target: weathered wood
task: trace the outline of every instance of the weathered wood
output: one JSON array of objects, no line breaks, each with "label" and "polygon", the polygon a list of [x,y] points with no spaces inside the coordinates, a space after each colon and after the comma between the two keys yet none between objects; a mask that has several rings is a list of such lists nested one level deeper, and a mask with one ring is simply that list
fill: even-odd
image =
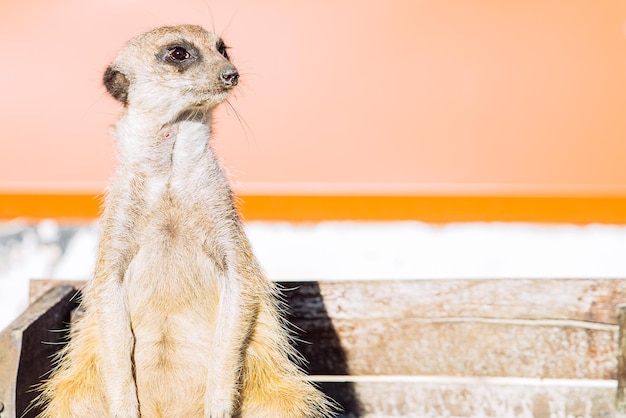
[{"label": "weathered wood", "polygon": [[[335,336],[328,336],[329,330],[326,324],[315,321],[296,321],[295,324],[305,330],[299,336],[314,344],[299,344],[298,348],[309,361],[309,372],[313,374],[336,374],[336,365],[340,360],[333,353],[341,354],[350,375],[398,375],[500,376],[587,379],[615,379],[617,367],[617,326],[612,326],[608,329],[592,329],[582,326],[571,326],[567,323],[535,323],[531,321],[508,323],[485,323],[476,321],[458,322],[431,322],[409,318],[400,320],[377,319],[359,320],[333,320]],[[341,348],[333,346],[340,342]]]},{"label": "weathered wood", "polygon": [[71,310],[75,307],[75,303],[72,299],[76,290],[68,285],[51,289],[34,303],[17,319],[7,328],[0,333],[0,402],[5,406],[1,418],[13,418],[20,417],[27,418],[36,416],[36,411],[32,410],[26,412],[32,400],[36,394],[33,390],[33,386],[41,382],[41,378],[51,369],[53,356],[62,344],[68,328]]},{"label": "weathered wood", "polygon": [[332,319],[429,318],[561,319],[595,322],[617,325],[617,305],[626,302],[626,280],[596,279],[507,279],[503,280],[421,280],[310,282],[286,282],[284,286],[293,290],[286,292],[286,297],[298,300],[294,307],[294,317],[313,318],[318,310],[323,309]]},{"label": "weathered wood", "polygon": [[351,374],[400,374],[474,376],[499,376],[606,379],[615,379],[617,363],[617,305],[626,299],[626,280],[421,280],[411,281],[303,282],[282,284],[292,290],[285,291],[291,321],[301,330],[299,337],[314,344],[301,343],[298,347],[309,361],[308,370],[315,374],[334,374],[338,363]]},{"label": "weathered wood", "polygon": [[548,418],[563,417],[592,418],[615,418],[614,395],[616,386],[614,381],[548,381],[536,379],[489,379],[402,377],[394,377],[382,380],[375,378],[354,379],[348,376],[344,381],[322,382],[322,390],[342,402],[351,402],[351,399],[346,399],[343,391],[346,387],[359,400],[357,413],[352,409],[342,416],[347,417],[361,417],[365,418],[384,417],[439,418],[445,417],[518,418]]},{"label": "weathered wood", "polygon": [[[282,282],[285,296],[289,301],[293,316],[299,318],[314,318],[322,311],[333,319],[360,318],[460,318],[565,319],[617,325],[617,306],[626,302],[626,279],[507,279],[503,280],[411,280],[291,282]],[[61,284],[70,284],[78,288],[84,285],[85,281],[33,280],[31,284],[31,302],[51,287]]]},{"label": "weathered wood", "polygon": [[[314,282],[281,282],[293,316],[297,318],[310,319],[322,314],[334,319],[403,318],[431,318],[560,319],[575,320],[617,325],[617,306],[626,302],[626,279],[542,279],[458,280],[326,281]],[[52,286],[70,284],[78,288],[84,285],[85,281],[31,280],[31,302]]]},{"label": "weathered wood", "polygon": [[620,305],[618,318],[619,326],[618,349],[617,357],[618,355],[617,377],[618,385],[616,399],[616,412],[626,417],[626,305]]},{"label": "weathered wood", "polygon": [[[626,280],[581,280],[451,280],[324,282],[282,282],[290,321],[298,328],[298,348],[307,359],[307,370],[313,374],[393,375],[399,374],[467,376],[501,376],[588,379],[615,379],[617,371],[617,304],[626,301]],[[48,285],[32,282],[33,287]]]},{"label": "weathered wood", "polygon": [[70,280],[48,279],[31,279],[29,283],[29,303],[32,304],[38,299],[51,289],[60,286],[70,286],[76,289],[80,289],[86,284],[86,280]]},{"label": "weathered wood", "polygon": [[[353,416],[458,416],[485,416],[547,417],[560,416],[600,417],[617,415],[614,404],[618,376],[625,367],[618,346],[626,347],[626,337],[619,334],[618,306],[626,301],[626,280],[450,280],[311,282],[283,282],[286,309],[300,339],[311,343],[297,343],[308,362],[308,371],[313,374],[334,375],[353,375],[350,382],[324,382],[323,388],[340,401]],[[523,378],[524,384],[494,384],[494,377]],[[389,376],[386,380],[358,381],[359,376]],[[567,383],[548,387],[540,383],[551,378]],[[479,375],[487,379],[460,380]],[[38,282],[32,282],[33,294],[37,292]]]}]

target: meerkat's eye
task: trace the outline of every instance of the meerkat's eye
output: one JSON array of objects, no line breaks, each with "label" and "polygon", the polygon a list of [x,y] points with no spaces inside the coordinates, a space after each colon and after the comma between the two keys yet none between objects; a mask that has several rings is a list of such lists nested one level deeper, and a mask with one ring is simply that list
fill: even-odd
[{"label": "meerkat's eye", "polygon": [[190,58],[191,56],[189,52],[184,48],[179,46],[177,46],[169,50],[169,58],[174,62],[178,62],[183,61]]},{"label": "meerkat's eye", "polygon": [[229,59],[227,52],[228,47],[224,44],[223,40],[220,39],[217,43],[216,47],[218,52],[227,59]]}]

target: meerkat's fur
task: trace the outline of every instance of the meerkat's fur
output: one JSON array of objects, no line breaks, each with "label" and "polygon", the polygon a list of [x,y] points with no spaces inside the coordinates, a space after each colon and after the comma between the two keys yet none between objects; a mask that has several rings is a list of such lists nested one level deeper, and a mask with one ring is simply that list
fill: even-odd
[{"label": "meerkat's fur", "polygon": [[115,132],[120,147],[119,166],[106,196],[102,220],[102,232],[94,276],[83,290],[84,317],[78,320],[50,378],[43,385],[39,401],[43,408],[41,418],[98,417],[134,418],[253,417],[291,418],[332,416],[332,404],[308,382],[299,367],[277,301],[279,297],[275,285],[264,276],[254,256],[233,203],[232,194],[209,143],[212,110],[227,97],[229,90],[237,84],[238,72],[229,61],[222,39],[198,26],[161,27],[132,38],[105,72],[104,83],[109,92],[125,106]]}]

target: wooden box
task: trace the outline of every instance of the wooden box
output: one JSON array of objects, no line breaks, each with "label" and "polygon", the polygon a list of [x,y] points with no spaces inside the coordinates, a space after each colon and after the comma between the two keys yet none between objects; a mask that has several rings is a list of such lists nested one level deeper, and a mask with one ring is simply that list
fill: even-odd
[{"label": "wooden box", "polygon": [[[588,417],[592,418],[622,416],[624,412],[624,385],[626,373],[623,361],[626,341],[623,331],[626,315],[620,313],[620,304],[626,303],[626,280],[564,280],[443,280],[282,282],[290,320],[299,334],[298,348],[307,359],[306,370],[322,389],[342,405],[344,417],[495,417]],[[64,332],[78,303],[77,289],[83,283],[51,281],[31,281],[32,304],[24,314],[0,334],[0,418],[21,417],[34,395],[30,389],[50,368],[50,357],[63,344]],[[34,416],[36,411],[29,411],[24,417]]]}]

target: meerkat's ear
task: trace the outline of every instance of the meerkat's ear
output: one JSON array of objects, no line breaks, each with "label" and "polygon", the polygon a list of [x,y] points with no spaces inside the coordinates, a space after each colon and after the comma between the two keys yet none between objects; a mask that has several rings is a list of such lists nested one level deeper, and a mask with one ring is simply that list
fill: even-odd
[{"label": "meerkat's ear", "polygon": [[121,72],[115,69],[110,65],[106,70],[103,77],[103,81],[104,85],[109,93],[117,100],[121,102],[126,105],[128,101],[129,79]]}]

